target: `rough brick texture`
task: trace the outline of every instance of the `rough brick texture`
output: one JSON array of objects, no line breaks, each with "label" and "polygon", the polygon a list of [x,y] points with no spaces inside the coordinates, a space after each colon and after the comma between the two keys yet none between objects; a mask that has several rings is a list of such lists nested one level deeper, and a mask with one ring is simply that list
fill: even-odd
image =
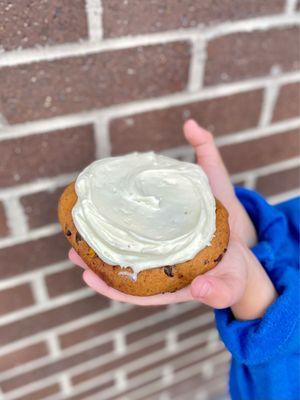
[{"label": "rough brick texture", "polygon": [[279,13],[283,10],[284,4],[284,0],[267,0],[262,3],[260,0],[250,0],[246,1],[242,0],[204,0],[197,2],[193,0],[165,0],[162,2],[159,0],[130,0],[126,1],[112,0],[103,0],[103,28],[105,37],[112,37],[141,34],[186,28],[196,27],[200,25],[213,24],[229,20],[231,21],[241,19]]},{"label": "rough brick texture", "polygon": [[0,168],[0,187],[15,185],[17,183],[21,183],[31,181],[35,179],[73,172],[79,170],[94,160],[95,149],[92,126],[86,126],[66,129],[47,133],[31,135],[15,139],[4,140],[0,142],[0,150],[2,157],[2,162]]},{"label": "rough brick texture", "polygon": [[256,184],[257,190],[261,192],[263,195],[268,196],[278,194],[283,192],[287,192],[287,191],[296,189],[300,187],[300,171],[299,167],[296,167],[264,176],[259,177]]},{"label": "rough brick texture", "polygon": [[68,396],[68,400],[84,400],[90,396],[96,394],[98,394],[99,398],[101,398],[101,392],[105,390],[106,389],[113,387],[115,382],[113,379],[111,379],[106,382],[99,385],[98,384],[94,387],[92,389],[86,390],[79,394],[69,397]]},{"label": "rough brick texture", "polygon": [[278,121],[291,118],[300,117],[300,83],[293,83],[283,86],[280,91],[280,92],[274,112],[273,117],[273,121]]},{"label": "rough brick texture", "polygon": [[108,372],[114,370],[119,367],[120,363],[131,362],[140,358],[146,355],[152,354],[160,351],[164,348],[165,342],[163,341],[158,341],[157,343],[146,346],[143,349],[135,351],[117,359],[108,362],[101,366],[97,368],[74,375],[72,379],[73,384],[78,384],[94,377],[101,373]]},{"label": "rough brick texture", "polygon": [[47,347],[45,342],[39,342],[34,344],[5,354],[0,357],[0,372],[11,369],[18,366],[26,364],[34,360],[39,359],[48,355]]},{"label": "rough brick texture", "polygon": [[[44,191],[24,196],[20,200],[26,214],[27,220],[30,228],[36,228],[52,223],[58,222],[57,211],[57,206],[59,198],[64,188],[59,188],[53,191]],[[83,143],[89,142],[88,135],[86,135],[81,138]],[[93,157],[92,145],[91,147],[91,157]],[[92,144],[92,137],[90,137],[91,142]],[[69,142],[66,143],[69,145]]]},{"label": "rough brick texture", "polygon": [[45,279],[46,284],[48,292],[50,297],[55,297],[81,289],[85,287],[85,285],[82,279],[82,272],[80,268],[67,269],[67,270],[47,275]]},{"label": "rough brick texture", "polygon": [[62,348],[66,348],[77,344],[83,341],[88,340],[106,333],[115,329],[121,328],[123,326],[132,322],[134,322],[152,315],[160,311],[162,311],[162,307],[148,307],[144,309],[136,307],[131,310],[108,318],[103,321],[97,322],[93,324],[90,324],[82,328],[68,332],[64,334],[59,337],[60,343]]},{"label": "rough brick texture", "polygon": [[30,306],[34,304],[34,300],[31,288],[29,284],[22,284],[17,286],[7,289],[0,291],[0,315],[1,315],[15,311],[17,311],[23,308]]},{"label": "rough brick texture", "polygon": [[[2,0],[0,5],[0,318],[0,397],[4,400],[41,400],[52,399],[85,400],[89,398],[116,400],[123,398],[145,400],[217,399],[227,391],[228,362],[230,357],[216,335],[213,311],[206,306],[186,303],[157,307],[138,307],[115,302],[89,290],[82,279],[83,270],[67,262],[69,245],[57,225],[57,203],[64,186],[97,157],[123,154],[133,151],[159,151],[184,161],[195,162],[195,156],[183,138],[182,123],[191,117],[213,133],[225,162],[235,181],[244,186],[251,184],[264,195],[285,199],[299,187],[300,138],[299,133],[300,88],[299,69],[300,34],[296,11],[300,11],[300,2],[287,14],[287,0],[75,0]],[[174,379],[167,377],[168,370],[173,371]]]},{"label": "rough brick texture", "polygon": [[3,204],[0,201],[0,237],[2,237],[8,235],[9,231],[7,224],[6,216]]},{"label": "rough brick texture", "polygon": [[87,22],[85,14],[85,0],[72,0],[72,2],[65,2],[62,0],[51,1],[29,0],[16,1],[10,0],[3,0],[0,4],[0,18],[1,22],[0,33],[0,42],[2,47],[6,50],[11,50],[32,47],[38,45],[50,45],[70,42],[74,42],[87,37]]},{"label": "rough brick texture", "polygon": [[182,125],[185,120],[189,118],[193,118],[199,121],[201,125],[212,131],[216,135],[222,135],[236,132],[255,127],[259,121],[262,99],[262,90],[257,90],[214,99],[201,101],[194,103],[174,107],[163,110],[148,112],[118,119],[112,121],[110,127],[110,131],[112,147],[112,155],[134,151],[142,151],[153,150],[158,151],[186,144],[185,140],[182,133]]},{"label": "rough brick texture", "polygon": [[60,385],[57,383],[51,385],[47,385],[45,388],[33,391],[27,394],[20,397],[16,398],[16,400],[43,400],[47,397],[49,397],[53,395],[58,395],[61,391]]},{"label": "rough brick texture", "polygon": [[205,85],[210,85],[235,81],[268,75],[274,67],[283,71],[288,71],[297,70],[300,65],[300,31],[298,27],[275,29],[264,31],[258,31],[243,33],[235,33],[219,37],[209,42],[207,49],[207,59],[205,71]]},{"label": "rough brick texture", "polygon": [[3,380],[1,383],[2,390],[5,392],[12,390],[36,380],[40,379],[44,379],[50,375],[60,373],[62,370],[76,366],[81,364],[92,359],[100,357],[112,351],[113,347],[112,342],[109,341],[105,343],[100,345],[93,348],[88,351],[81,352],[71,356],[69,356],[61,360],[47,363],[47,365],[38,368],[31,371],[22,373],[16,377]]},{"label": "rough brick texture", "polygon": [[67,251],[69,247],[66,240],[60,232],[59,234],[48,236],[35,240],[22,243],[6,248],[0,249],[0,278],[3,279],[31,271],[56,262],[63,261],[66,259]]},{"label": "rough brick texture", "polygon": [[105,107],[115,104],[158,96],[181,91],[186,87],[189,62],[189,46],[187,42],[178,42],[162,45],[149,46],[103,53],[81,57],[75,57],[49,62],[43,62],[9,68],[0,68],[0,97],[2,104],[0,111],[10,123],[16,123],[92,109]]},{"label": "rough brick texture", "polygon": [[220,150],[227,167],[231,173],[241,172],[246,170],[256,168],[281,161],[290,158],[299,156],[300,150],[299,144],[300,138],[300,129],[291,131],[245,142],[221,147]]},{"label": "rough brick texture", "polygon": [[109,302],[105,298],[95,295],[83,299],[43,312],[41,312],[32,316],[9,323],[0,327],[0,344],[3,345],[14,341],[54,327],[74,320],[107,307]]}]

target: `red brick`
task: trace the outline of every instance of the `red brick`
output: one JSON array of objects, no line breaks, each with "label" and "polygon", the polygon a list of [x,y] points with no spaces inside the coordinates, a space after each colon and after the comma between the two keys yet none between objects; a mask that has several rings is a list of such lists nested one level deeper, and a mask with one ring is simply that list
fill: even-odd
[{"label": "red brick", "polygon": [[4,279],[46,266],[53,263],[65,260],[67,257],[67,253],[69,246],[62,233],[60,233],[55,235],[46,237],[28,242],[14,245],[10,247],[0,249],[0,279]]},{"label": "red brick", "polygon": [[174,326],[181,323],[186,322],[191,319],[194,319],[208,312],[208,307],[202,305],[194,309],[187,311],[183,314],[177,315],[173,317],[168,318],[167,316],[165,320],[146,327],[141,326],[140,329],[128,334],[126,340],[129,345],[148,336],[167,329],[172,326]]},{"label": "red brick", "polygon": [[9,323],[0,327],[0,345],[4,345],[52,328],[69,322],[101,310],[107,308],[109,304],[109,300],[106,298],[97,294],[83,299],[78,300],[72,303],[60,306],[56,308],[41,312],[26,318],[20,319],[14,322]]},{"label": "red brick", "polygon": [[202,0],[197,2],[193,0],[165,0],[162,2],[159,0],[129,0],[125,1],[113,0],[103,0],[103,25],[105,37],[112,37],[141,34],[184,28],[195,27],[199,25],[210,24],[231,20],[231,21],[246,18],[279,13],[283,11],[284,0],[264,0],[263,2],[259,0],[235,0]]},{"label": "red brick", "polygon": [[183,332],[178,335],[178,341],[180,342],[189,338],[195,335],[199,334],[200,331],[210,330],[214,328],[215,328],[215,322],[213,321],[211,321],[200,327],[197,327],[187,331]]},{"label": "red brick", "polygon": [[90,396],[93,394],[98,394],[98,399],[100,400],[101,398],[101,392],[106,389],[111,388],[113,385],[114,387],[114,380],[110,380],[106,382],[96,386],[91,389],[85,391],[81,393],[67,398],[67,400],[85,400]]},{"label": "red brick", "polygon": [[127,374],[129,380],[133,379],[142,374],[151,370],[155,370],[161,368],[166,364],[176,365],[180,361],[181,357],[192,355],[193,353],[198,352],[199,354],[199,359],[201,359],[201,352],[208,342],[204,342],[200,344],[196,344],[193,348],[187,349],[180,351],[180,346],[178,352],[171,354],[162,354],[158,361],[151,362],[143,367],[141,367]]},{"label": "red brick", "polygon": [[94,369],[83,372],[73,376],[72,379],[72,383],[75,385],[98,376],[109,371],[112,371],[124,364],[128,363],[146,356],[163,349],[166,342],[162,341],[148,346],[140,350],[121,356],[117,359],[109,362],[99,367],[95,367]]},{"label": "red brick", "polygon": [[44,379],[51,375],[56,374],[66,369],[71,368],[75,366],[95,358],[100,357],[112,351],[113,349],[113,342],[108,342],[74,355],[69,356],[59,360],[30,371],[22,373],[14,377],[2,380],[1,385],[3,392],[7,392],[13,390],[26,384]]},{"label": "red brick", "polygon": [[95,146],[92,126],[88,125],[87,126],[77,127],[41,134],[31,135],[15,139],[4,140],[0,142],[1,165],[0,170],[0,187],[8,186],[31,181],[38,178],[53,176],[61,174],[74,172],[81,169],[94,160],[95,150]]},{"label": "red brick", "polygon": [[[170,398],[173,399],[175,395],[177,399],[181,398],[187,400],[193,399],[197,399],[197,396],[193,397],[193,392],[197,389],[205,390],[205,389],[210,387],[213,382],[214,382],[216,377],[224,377],[224,381],[227,380],[228,372],[228,365],[225,369],[223,364],[220,369],[218,365],[218,368],[212,378],[208,379],[199,372],[198,374],[188,377],[184,380],[178,382],[177,378],[175,373],[175,381],[167,387],[162,385],[158,385],[158,389],[151,393],[151,400],[161,400],[161,392],[167,392],[170,394]],[[146,396],[139,397],[139,400],[148,400],[149,395],[144,395]],[[136,389],[132,389],[124,393],[130,397],[130,394]],[[196,347],[196,351],[201,352],[201,348]],[[113,397],[112,400],[117,400],[117,398]],[[208,397],[213,399],[214,397]],[[200,363],[200,360],[197,362]],[[123,396],[123,392],[121,393]]]},{"label": "red brick", "polygon": [[113,120],[110,125],[110,131],[113,154],[118,154],[133,151],[161,150],[186,144],[182,131],[182,125],[185,120],[191,117],[195,119],[203,126],[217,135],[221,135],[241,131],[256,126],[259,120],[262,101],[262,90],[252,91],[214,99],[201,101],[157,111],[146,112],[128,117]]},{"label": "red brick", "polygon": [[274,29],[263,31],[242,32],[231,34],[214,39],[207,45],[207,59],[205,71],[205,85],[211,85],[224,82],[236,81],[242,79],[264,76],[269,74],[273,66],[278,66],[283,71],[288,71],[297,70],[300,65],[300,56],[299,52],[300,44],[300,34],[299,27]]},{"label": "red brick", "polygon": [[[149,377],[144,381],[136,385],[136,383],[133,389],[129,387],[130,388],[126,390],[111,397],[109,397],[109,400],[131,399],[132,399],[131,394],[135,395],[135,391],[142,388],[147,385],[152,384],[160,384],[161,386],[161,375],[156,374],[153,376]],[[147,394],[147,400],[149,400],[149,394]],[[153,399],[152,394],[151,396],[151,400]],[[156,400],[160,400],[162,399],[158,399]]]},{"label": "red brick", "polygon": [[47,397],[52,395],[59,394],[60,392],[60,385],[55,383],[56,384],[49,385],[42,389],[36,390],[38,391],[31,392],[26,395],[23,395],[20,397],[15,398],[15,400],[43,400]]},{"label": "red brick", "polygon": [[299,188],[300,184],[300,168],[297,167],[263,176],[259,177],[256,185],[256,189],[264,195],[269,196],[295,189]]},{"label": "red brick", "polygon": [[50,298],[58,296],[84,288],[86,286],[82,279],[82,270],[78,267],[74,268],[52,274],[46,276],[45,280],[47,288]]},{"label": "red brick", "polygon": [[227,351],[223,349],[225,348],[219,348],[211,351],[211,353],[205,355],[204,357],[199,354],[199,360],[189,361],[183,365],[177,364],[175,363],[174,369],[175,373],[176,373],[185,369],[189,367],[194,366],[198,364],[208,360],[213,356],[216,356],[227,353],[225,352]]},{"label": "red brick", "polygon": [[236,173],[278,162],[290,158],[299,156],[300,144],[299,130],[292,130],[287,132],[269,136],[241,143],[223,146],[220,149],[221,154],[226,165],[230,173]]},{"label": "red brick", "polygon": [[72,346],[81,342],[87,340],[116,329],[120,328],[125,325],[136,321],[141,320],[163,310],[163,307],[149,307],[145,308],[141,307],[134,307],[132,310],[126,311],[119,315],[113,316],[106,319],[86,326],[61,335],[59,338],[60,344],[62,348],[66,348]]},{"label": "red brick", "polygon": [[9,123],[16,123],[104,107],[119,103],[159,96],[181,91],[186,87],[188,76],[190,48],[188,42],[173,42],[167,44],[133,48],[115,51],[110,51],[79,57],[66,58],[49,62],[40,62],[12,67],[5,67],[0,70],[0,99],[2,103],[0,110]]},{"label": "red brick", "polygon": [[278,99],[275,107],[273,117],[273,121],[277,121],[290,118],[294,118],[300,116],[300,83],[292,83],[282,87],[280,91]]},{"label": "red brick", "polygon": [[0,33],[0,42],[2,47],[6,50],[12,50],[22,48],[26,48],[38,45],[51,45],[77,41],[87,37],[87,23],[85,13],[85,0],[74,0],[71,2],[65,2],[62,0],[51,1],[29,0],[16,1],[10,0],[2,0],[0,3],[0,18],[1,22]]},{"label": "red brick", "polygon": [[59,188],[53,191],[44,191],[27,195],[20,198],[21,203],[24,208],[28,223],[30,228],[37,228],[49,224],[54,223],[58,221],[57,214],[57,207],[59,198],[64,188]]},{"label": "red brick", "polygon": [[[204,389],[205,387],[209,388],[214,380],[218,377],[224,377],[224,381],[228,380],[228,365],[220,367],[222,368],[217,367],[212,377],[208,379],[201,375],[200,373],[193,377],[189,377],[177,384],[173,385],[169,388],[169,392],[172,398],[176,393],[176,396],[189,392],[196,388],[200,389]],[[211,397],[214,398],[216,397]]]},{"label": "red brick", "polygon": [[39,342],[34,344],[18,350],[13,351],[4,355],[0,356],[0,372],[2,372],[30,362],[46,356],[48,355],[47,347],[45,342]]},{"label": "red brick", "polygon": [[9,230],[7,224],[5,210],[3,205],[0,201],[0,237],[3,237],[8,235],[9,234]]},{"label": "red brick", "polygon": [[29,284],[26,283],[7,289],[0,291],[0,315],[1,315],[15,311],[25,308],[34,304],[34,300],[31,288]]}]

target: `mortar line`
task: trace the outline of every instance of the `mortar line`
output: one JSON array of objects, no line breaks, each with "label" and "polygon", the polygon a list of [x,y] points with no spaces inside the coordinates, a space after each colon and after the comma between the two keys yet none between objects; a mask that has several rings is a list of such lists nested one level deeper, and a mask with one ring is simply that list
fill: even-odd
[{"label": "mortar line", "polygon": [[61,230],[60,225],[56,223],[54,223],[44,226],[45,227],[35,229],[30,231],[25,234],[24,234],[17,236],[13,236],[1,239],[0,240],[0,249],[2,248],[9,247],[31,241],[37,240],[60,232]]},{"label": "mortar line", "polygon": [[[195,344],[198,344],[199,339],[201,344],[207,335],[207,332],[203,332],[197,336],[194,340],[189,339],[181,343],[181,348],[184,348],[183,347],[188,349]],[[80,368],[84,368],[83,371],[86,370],[87,365],[92,364],[88,362],[84,362],[86,363],[83,363],[79,366],[74,366],[65,370],[65,372],[74,373],[76,371]],[[9,392],[10,395],[13,396],[12,395],[16,396],[16,393],[25,388],[31,389],[33,388],[31,387],[40,382],[38,381],[33,382],[35,383],[30,383],[15,390]],[[57,379],[57,376],[59,376],[59,373],[55,373],[50,376],[51,377],[44,378],[43,377],[42,382],[49,381],[47,380],[53,379]],[[158,351],[155,353],[153,353],[149,356],[153,358],[153,354],[160,355],[162,351]],[[111,376],[111,371],[110,371],[105,374],[102,375],[105,376],[103,375]],[[126,365],[132,364],[136,364],[136,360]],[[78,390],[78,385],[76,385],[76,392],[80,393]],[[98,383],[99,379],[97,376],[97,381]],[[98,362],[99,364],[99,360],[95,360]],[[108,354],[107,356],[112,356]]]},{"label": "mortar line", "polygon": [[108,121],[106,117],[105,119],[105,116],[100,117],[95,119],[94,126],[94,134],[96,146],[96,158],[101,159],[99,158],[109,157],[111,153],[111,150],[109,134]]},{"label": "mortar line", "polygon": [[74,179],[78,172],[71,173],[73,174],[60,175],[50,178],[44,178],[38,179],[32,182],[22,184],[0,189],[0,199],[9,199],[13,197],[21,197],[25,195],[36,193],[40,191],[45,191],[50,192],[55,190],[59,187],[63,187],[70,183]]},{"label": "mortar line", "polygon": [[262,109],[259,123],[259,127],[265,127],[271,124],[273,113],[278,96],[279,92],[279,86],[275,79],[274,82],[268,84],[264,92],[264,96]]},{"label": "mortar line", "polygon": [[[181,343],[181,349],[185,349],[190,350],[194,345],[201,344],[205,340],[208,334],[209,330],[208,331],[202,332],[197,336],[192,339],[190,338],[182,342]],[[155,362],[161,359],[162,352],[167,358],[169,354],[166,348],[164,348],[153,353],[149,354],[144,357],[142,365],[145,366],[152,362]],[[98,382],[98,376],[85,381],[80,384],[76,385],[76,392],[80,392],[89,388]],[[127,372],[134,371],[141,367],[140,360],[135,360],[126,364],[126,368]],[[96,359],[94,363],[87,364],[84,370],[96,368],[99,363]],[[112,372],[107,372],[106,374],[110,375]],[[160,337],[156,335],[159,341]],[[102,375],[105,376],[105,374]]]},{"label": "mortar line", "polygon": [[294,13],[295,11],[296,13],[297,0],[286,0],[286,6],[285,10],[286,14],[290,15]]},{"label": "mortar line", "polygon": [[[4,130],[0,128],[0,141],[15,138],[36,134],[40,134],[53,131],[57,129],[62,129],[94,123],[97,121],[103,121],[145,112],[158,110],[191,103],[204,100],[208,100],[264,88],[275,81],[274,76],[264,76],[264,77],[218,85],[211,87],[204,87],[201,91],[192,93],[184,92],[153,98],[135,101],[127,103],[110,106],[106,108],[61,116],[20,124],[11,125]],[[300,73],[298,71],[284,74],[276,79],[279,84],[292,83],[300,81]]]},{"label": "mortar line", "polygon": [[[61,349],[61,357],[62,359],[82,352],[93,348],[107,342],[115,332],[110,331],[101,335],[101,336],[84,341],[77,345],[65,349]],[[30,371],[49,363],[48,357],[45,357],[32,363],[26,367],[20,368],[16,368],[1,373],[0,376],[1,380],[5,379],[9,379],[25,371]],[[130,353],[138,350],[148,344],[154,343],[161,338],[159,334],[153,334],[143,339],[141,339],[136,343],[128,346],[127,353]],[[197,319],[197,326],[206,326],[209,322],[213,320],[213,314],[205,314]],[[176,328],[178,332],[184,332],[194,328],[196,324],[196,322],[188,324],[182,323]],[[154,324],[172,316],[170,316],[166,313],[160,313],[162,314],[160,318],[156,319],[151,316],[144,319],[143,322],[152,318],[152,324]],[[118,358],[119,354],[117,352],[108,355],[109,359],[114,358]],[[57,337],[59,333],[51,331],[46,334],[46,340],[49,334]],[[106,359],[104,355],[101,361],[106,363]],[[185,310],[181,311],[178,315],[182,315]],[[93,360],[88,361],[89,365]],[[117,316],[121,313],[113,314]],[[95,361],[98,365],[100,361]],[[134,325],[133,323],[128,325]],[[83,370],[85,370],[85,366]]]},{"label": "mortar line", "polygon": [[189,40],[195,35],[201,34],[205,38],[210,39],[229,34],[239,32],[248,32],[254,30],[264,30],[274,28],[300,24],[300,19],[298,15],[282,14],[279,15],[242,20],[228,23],[226,22],[213,27],[179,29],[174,31],[159,32],[157,33],[108,39],[96,42],[92,41],[84,41],[77,43],[47,46],[41,48],[25,49],[21,52],[17,51],[6,52],[0,56],[0,67],[5,66],[14,66],[16,65],[49,60],[62,59],[68,57],[74,57],[107,51],[111,51],[140,46],[154,45],[156,44],[160,45],[171,42]]},{"label": "mortar line", "polygon": [[281,161],[280,161],[276,163],[265,165],[267,166],[260,167],[253,169],[250,171],[245,171],[238,173],[232,174],[230,179],[234,182],[247,179],[249,175],[251,176],[253,175],[257,177],[262,176],[268,175],[272,173],[283,171],[297,166],[300,165],[300,159],[299,157],[296,157]]},{"label": "mortar line", "polygon": [[12,277],[0,280],[0,290],[1,290],[13,287],[25,282],[30,282],[41,277],[45,277],[50,274],[58,272],[67,270],[73,268],[74,266],[70,261],[66,260],[58,263],[53,263],[48,266],[43,268],[44,269],[35,270],[25,273]]},{"label": "mortar line", "polygon": [[45,281],[42,275],[38,275],[35,279],[31,280],[31,285],[32,291],[37,305],[38,304],[44,304],[50,301],[47,290]]},{"label": "mortar line", "polygon": [[101,0],[86,0],[86,9],[87,21],[88,25],[89,39],[96,42],[102,40],[103,35],[102,26],[102,7]]},{"label": "mortar line", "polygon": [[0,326],[4,326],[13,322],[33,316],[39,313],[49,311],[61,306],[69,304],[75,301],[91,297],[95,294],[87,287],[73,293],[64,295],[50,300],[50,299],[45,303],[39,303],[22,310],[13,312],[0,317]]},{"label": "mortar line", "polygon": [[26,235],[28,231],[28,225],[27,218],[25,214],[24,210],[20,202],[20,199],[15,197],[9,197],[1,201],[2,202],[5,210],[6,218],[11,237],[17,237]]},{"label": "mortar line", "polygon": [[267,199],[270,204],[275,204],[280,203],[289,199],[300,196],[300,188],[296,188],[296,189],[284,192],[276,195],[270,196]]},{"label": "mortar line", "polygon": [[206,57],[206,44],[202,37],[200,36],[194,38],[191,42],[191,51],[192,51],[190,64],[189,71],[189,76],[187,88],[189,93],[198,92],[202,88]]}]

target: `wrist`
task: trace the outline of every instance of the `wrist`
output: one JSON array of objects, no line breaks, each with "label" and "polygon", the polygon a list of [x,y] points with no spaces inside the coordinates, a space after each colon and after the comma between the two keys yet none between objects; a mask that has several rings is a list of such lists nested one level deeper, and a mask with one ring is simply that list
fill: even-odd
[{"label": "wrist", "polygon": [[241,299],[231,307],[231,309],[236,319],[243,320],[257,319],[263,316],[267,308],[276,300],[277,296],[276,290],[271,280],[262,266],[251,251],[248,248],[243,250],[245,254],[245,259],[247,267],[247,277],[245,290]]},{"label": "wrist", "polygon": [[235,206],[232,214],[230,217],[230,223],[231,229],[237,236],[241,238],[244,243],[250,248],[254,246],[257,242],[257,236],[256,231],[254,225],[245,209],[236,196],[235,197]]}]

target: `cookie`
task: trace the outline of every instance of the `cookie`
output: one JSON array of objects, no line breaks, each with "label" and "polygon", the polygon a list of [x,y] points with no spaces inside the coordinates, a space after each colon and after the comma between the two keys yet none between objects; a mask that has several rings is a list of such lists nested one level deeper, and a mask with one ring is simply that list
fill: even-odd
[{"label": "cookie", "polygon": [[229,237],[228,215],[227,211],[220,201],[216,199],[216,230],[210,246],[206,247],[202,250],[191,260],[181,263],[143,270],[139,273],[136,281],[133,281],[131,277],[119,273],[125,271],[129,273],[132,272],[131,268],[122,268],[117,265],[110,265],[104,262],[85,241],[78,232],[74,224],[72,216],[72,210],[77,200],[74,183],[71,183],[65,190],[62,195],[59,202],[58,211],[59,220],[65,235],[71,245],[84,261],[88,267],[110,286],[120,291],[131,295],[140,296],[148,296],[166,292],[174,292],[190,284],[196,276],[202,274],[215,267],[221,260],[227,248]]}]

